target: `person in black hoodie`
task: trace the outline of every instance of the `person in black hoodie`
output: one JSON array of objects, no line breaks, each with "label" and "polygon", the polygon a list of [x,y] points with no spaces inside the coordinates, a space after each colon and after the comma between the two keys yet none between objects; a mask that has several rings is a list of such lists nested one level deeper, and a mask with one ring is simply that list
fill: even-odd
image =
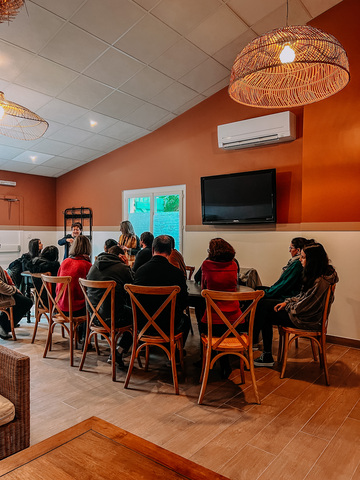
[{"label": "person in black hoodie", "polygon": [[[119,246],[112,246],[106,254],[106,252],[100,253],[88,273],[87,279],[95,281],[106,281],[113,280],[116,282],[115,295],[115,327],[121,327],[132,324],[132,313],[131,308],[127,303],[127,295],[123,287],[127,283],[133,283],[133,274],[131,268],[127,264],[128,261],[124,250]],[[116,353],[116,363],[123,368],[122,353],[128,351],[132,343],[132,337],[129,332],[125,332],[119,343],[119,347]],[[111,300],[109,296],[98,311],[102,317],[109,326],[111,325]],[[103,294],[103,290],[92,288],[88,288],[87,292],[89,299],[93,305],[97,305]],[[96,325],[96,318],[94,322]]]},{"label": "person in black hoodie", "polygon": [[10,276],[12,280],[18,289],[23,293],[25,289],[24,286],[23,278],[20,274],[25,271],[29,271],[29,266],[34,258],[38,257],[43,247],[42,241],[38,238],[30,239],[28,246],[29,252],[25,253],[19,258],[12,262],[7,269]]},{"label": "person in black hoodie", "polygon": [[[58,260],[59,256],[59,251],[57,247],[53,245],[44,248],[38,256],[32,259],[32,261],[28,263],[28,270],[32,273],[50,273],[51,276],[56,276],[60,267],[60,264]],[[40,291],[42,282],[40,278],[33,278],[33,281],[38,292]],[[42,299],[46,307],[48,302],[46,290],[44,289],[42,293]]]}]

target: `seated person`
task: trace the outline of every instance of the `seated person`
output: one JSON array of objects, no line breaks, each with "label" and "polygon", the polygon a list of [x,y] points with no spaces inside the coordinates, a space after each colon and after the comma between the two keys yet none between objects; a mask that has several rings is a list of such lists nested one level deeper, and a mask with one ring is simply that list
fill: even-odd
[{"label": "seated person", "polygon": [[132,268],[133,272],[136,272],[138,268],[151,259],[152,255],[152,244],[154,237],[151,232],[143,232],[140,237],[140,243],[141,249],[136,255],[134,264]]},{"label": "seated person", "polygon": [[[119,245],[118,244],[118,242],[114,239],[107,239],[104,243],[104,252],[107,253],[111,247]],[[98,257],[99,256],[95,256],[95,261]]]},{"label": "seated person", "polygon": [[[229,292],[236,292],[238,283],[238,266],[234,260],[235,254],[234,248],[222,238],[214,238],[209,242],[208,257],[203,263],[201,267],[202,273],[202,289],[206,289]],[[219,308],[231,323],[235,322],[241,314],[240,305],[238,301],[224,301],[215,301]],[[214,311],[212,317],[212,328],[213,336],[220,337],[228,328]],[[228,356],[224,356],[219,359],[223,378],[228,378],[231,372],[231,369]],[[206,309],[199,325],[199,332],[207,334],[207,313]]]},{"label": "seated person", "polygon": [[[94,281],[106,281],[113,280],[116,282],[115,293],[115,327],[121,327],[132,324],[132,315],[131,308],[127,303],[127,295],[124,289],[124,284],[133,282],[133,274],[130,267],[127,264],[128,260],[123,249],[120,246],[116,245],[110,248],[108,252],[100,253],[88,273],[87,279]],[[125,367],[121,356],[128,351],[132,343],[132,337],[129,332],[125,332],[120,341],[118,349],[116,353],[116,363],[121,367]],[[107,325],[111,327],[111,300],[109,296],[100,308],[99,313]],[[96,306],[100,300],[105,291],[93,288],[88,288],[87,293],[92,304]],[[95,318],[94,324],[100,324]]]},{"label": "seated person", "polygon": [[23,278],[21,275],[22,272],[29,270],[29,264],[34,258],[38,257],[43,247],[41,240],[37,238],[30,240],[28,246],[29,251],[11,263],[10,264],[7,270],[14,283],[20,290],[24,291],[24,285]]},{"label": "seated person", "polygon": [[[59,256],[59,251],[57,247],[53,245],[44,248],[41,252],[38,257],[36,257],[28,264],[28,268],[31,273],[50,273],[51,276],[57,276],[58,271],[60,267],[60,264],[58,260]],[[42,280],[39,278],[32,278],[38,292],[40,291],[42,284]],[[42,300],[44,305],[47,306],[48,304],[48,300],[45,288],[42,293]]]},{"label": "seated person", "polygon": [[307,242],[314,242],[313,240],[309,241],[302,237],[296,237],[291,240],[289,249],[291,257],[286,265],[282,269],[282,273],[279,279],[270,287],[257,287],[257,289],[261,289],[265,291],[265,296],[259,301],[262,301],[267,298],[276,298],[283,301],[285,298],[297,295],[300,291],[302,283],[302,276],[303,270],[300,260],[300,253],[302,249]]},{"label": "seated person", "polygon": [[[58,276],[71,276],[72,280],[70,284],[70,288],[72,293],[73,313],[73,317],[83,316],[86,314],[85,299],[78,281],[80,277],[85,279],[91,267],[91,262],[90,258],[91,250],[91,245],[89,240],[86,236],[78,235],[74,240],[69,251],[69,257],[64,260],[61,264],[58,272]],[[68,295],[66,290],[66,292],[59,301],[59,307],[68,315]],[[56,285],[56,293],[58,293],[61,288],[61,284]]]},{"label": "seated person", "polygon": [[66,235],[58,241],[58,245],[63,246],[65,246],[64,256],[63,259],[69,258],[68,257],[70,248],[76,238],[80,235],[82,235],[82,230],[83,228],[81,222],[74,222],[71,226],[71,233]]},{"label": "seated person", "polygon": [[[23,295],[13,283],[9,275],[0,266],[0,307],[6,307],[13,306],[13,319],[15,328],[19,324],[22,318],[31,308],[33,303],[31,299]],[[10,322],[5,312],[0,312],[0,337],[3,339],[7,339],[12,336],[8,334],[11,330]]]},{"label": "seated person", "polygon": [[175,248],[175,241],[173,237],[169,235],[167,236],[170,238],[171,244],[171,249],[172,247],[171,253],[168,259],[169,263],[170,263],[181,270],[184,274],[185,278],[187,278],[187,276],[186,265],[183,257],[180,252],[176,249]]},{"label": "seated person", "polygon": [[[187,299],[188,295],[185,277],[181,271],[169,263],[168,258],[171,253],[171,241],[168,235],[161,235],[154,239],[152,248],[153,252],[152,258],[135,272],[134,285],[155,286],[167,286],[178,285],[181,289],[177,296],[175,314],[175,334],[183,332],[183,345],[185,345],[190,328],[190,319],[183,312],[187,305]],[[163,303],[163,296],[148,296],[143,302],[144,307],[148,310],[150,314],[155,313],[157,308]],[[163,311],[158,320],[158,324],[165,332],[169,332],[168,323],[168,315]],[[139,322],[141,327],[141,317],[139,314]]]},{"label": "seated person", "polygon": [[274,363],[272,351],[273,325],[279,325],[302,329],[317,331],[321,329],[322,316],[328,287],[338,282],[338,277],[336,271],[329,263],[328,257],[323,246],[317,242],[312,244],[305,245],[301,252],[300,259],[303,269],[303,276],[301,290],[297,296],[285,299],[285,301],[280,303],[276,300],[270,300],[262,305],[259,301],[255,317],[255,322],[260,324],[260,329],[262,330],[264,350],[260,357],[254,361],[254,365],[272,367]]}]

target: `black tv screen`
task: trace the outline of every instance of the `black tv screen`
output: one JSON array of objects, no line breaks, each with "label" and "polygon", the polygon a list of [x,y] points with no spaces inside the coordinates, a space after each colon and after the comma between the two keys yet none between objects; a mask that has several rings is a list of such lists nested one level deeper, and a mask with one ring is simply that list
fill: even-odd
[{"label": "black tv screen", "polygon": [[276,169],[264,170],[212,176],[201,178],[202,216],[202,224],[239,224],[276,223]]}]

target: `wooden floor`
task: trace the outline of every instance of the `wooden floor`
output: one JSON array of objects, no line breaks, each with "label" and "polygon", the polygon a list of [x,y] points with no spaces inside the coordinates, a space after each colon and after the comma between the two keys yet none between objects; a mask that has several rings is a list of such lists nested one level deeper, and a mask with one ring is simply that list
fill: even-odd
[{"label": "wooden floor", "polygon": [[[108,351],[98,358],[94,352],[88,352],[84,372],[69,366],[68,342],[56,333],[53,348],[46,359],[42,358],[47,328],[45,323],[41,325],[34,345],[30,343],[33,326],[24,320],[17,330],[18,342],[0,340],[1,344],[31,356],[31,444],[35,444],[91,416],[97,416],[139,436],[232,479],[303,479],[360,480],[360,350],[328,344],[328,357],[331,386],[326,388],[323,375],[318,365],[313,362],[308,344],[300,341],[298,350],[291,350],[285,379],[280,380],[278,369],[258,368],[256,373],[262,405],[256,405],[248,375],[246,385],[239,385],[238,371],[234,371],[230,380],[221,380],[218,367],[211,372],[203,406],[197,406],[199,369],[192,365],[198,358],[199,338],[194,324],[195,336],[189,337],[186,360],[187,380],[180,379],[180,396],[174,396],[170,370],[164,357],[156,356],[152,371],[145,373],[135,368],[128,391],[122,387],[126,372],[118,371],[118,382],[111,382],[111,366],[106,363]],[[75,365],[79,364],[81,351],[76,351]]]}]

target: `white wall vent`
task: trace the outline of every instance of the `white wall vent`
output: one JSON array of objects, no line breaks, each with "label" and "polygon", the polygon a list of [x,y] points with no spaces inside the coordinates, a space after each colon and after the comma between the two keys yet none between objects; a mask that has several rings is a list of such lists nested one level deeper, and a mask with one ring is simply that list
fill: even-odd
[{"label": "white wall vent", "polygon": [[240,149],[292,141],[296,139],[296,115],[289,111],[278,113],[254,118],[218,126],[218,142],[219,148],[228,149]]}]

